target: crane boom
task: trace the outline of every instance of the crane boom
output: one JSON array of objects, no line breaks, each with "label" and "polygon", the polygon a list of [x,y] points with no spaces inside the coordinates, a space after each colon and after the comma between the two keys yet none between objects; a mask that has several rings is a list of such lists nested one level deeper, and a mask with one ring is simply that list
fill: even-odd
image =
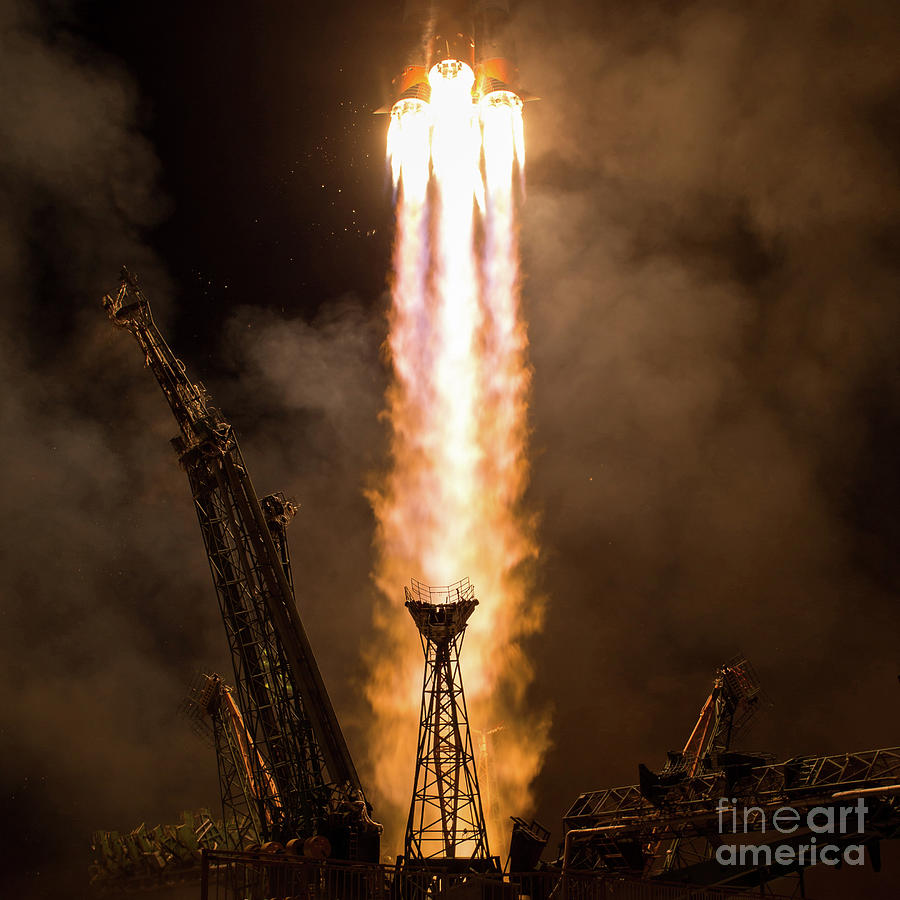
[{"label": "crane boom", "polygon": [[[670,753],[666,767],[658,774],[640,765],[638,785],[582,793],[564,816],[563,870],[573,871],[593,869],[694,885],[757,888],[775,879],[801,873],[805,865],[801,842],[817,839],[809,822],[766,836],[766,824],[777,811],[787,808],[805,814],[815,808],[835,810],[848,800],[870,799],[873,813],[865,826],[826,838],[836,845],[865,844],[876,857],[880,840],[900,838],[900,747],[822,757],[801,757],[774,764],[768,754],[737,752],[730,743],[765,700],[751,663],[739,656],[717,669],[714,684],[683,751]],[[732,866],[717,861],[716,849],[732,840],[743,840],[737,821],[738,805],[744,809],[744,834],[748,828],[747,810],[756,810],[748,825],[759,834],[759,854]],[[764,861],[782,844],[798,851],[787,863],[778,858],[774,866]],[[725,808],[734,809],[734,825],[722,816]]]},{"label": "crane boom", "polygon": [[181,432],[172,442],[189,479],[214,582],[231,649],[240,704],[248,728],[269,770],[257,773],[257,781],[272,776],[280,803],[272,805],[263,821],[273,822],[268,839],[283,839],[316,833],[338,804],[358,810],[366,828],[373,829],[359,778],[295,604],[284,527],[294,508],[279,495],[258,499],[230,424],[215,407],[202,384],[192,382],[160,333],[135,277],[123,268],[119,290],[102,301],[113,323],[133,333],[174,414]]}]

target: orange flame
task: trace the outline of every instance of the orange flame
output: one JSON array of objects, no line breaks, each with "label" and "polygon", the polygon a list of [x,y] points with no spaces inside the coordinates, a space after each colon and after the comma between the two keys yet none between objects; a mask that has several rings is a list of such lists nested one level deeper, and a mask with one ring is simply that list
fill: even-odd
[{"label": "orange flame", "polygon": [[547,721],[527,709],[525,695],[533,676],[521,646],[521,639],[541,627],[542,603],[533,595],[528,570],[537,554],[532,521],[523,514],[520,503],[528,480],[527,413],[530,372],[527,361],[527,334],[519,306],[514,172],[525,163],[521,100],[509,91],[500,91],[472,104],[473,73],[466,64],[448,60],[430,72],[431,103],[403,100],[393,109],[387,149],[398,194],[389,348],[393,372],[386,412],[392,425],[391,470],[370,497],[377,519],[378,560],[374,576],[379,595],[375,613],[376,647],[371,654],[367,693],[375,714],[369,742],[374,797],[390,849],[399,849],[411,796],[423,665],[417,634],[403,607],[403,586],[412,576],[432,584],[447,584],[468,575],[482,604],[470,622],[461,662],[472,728],[492,732],[490,748],[490,803],[485,803],[492,853],[502,852],[508,815],[529,812],[530,787],[547,746]]}]

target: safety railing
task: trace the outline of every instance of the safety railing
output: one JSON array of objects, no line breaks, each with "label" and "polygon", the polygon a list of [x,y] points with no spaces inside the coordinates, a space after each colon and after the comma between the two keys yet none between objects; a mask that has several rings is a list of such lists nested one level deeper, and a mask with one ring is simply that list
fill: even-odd
[{"label": "safety railing", "polygon": [[202,863],[201,900],[439,900],[603,900],[732,900],[746,897],[745,893],[698,886],[668,884],[594,872],[567,872],[545,870],[522,874],[442,873],[377,865],[341,863],[314,860],[285,853],[204,851]]}]

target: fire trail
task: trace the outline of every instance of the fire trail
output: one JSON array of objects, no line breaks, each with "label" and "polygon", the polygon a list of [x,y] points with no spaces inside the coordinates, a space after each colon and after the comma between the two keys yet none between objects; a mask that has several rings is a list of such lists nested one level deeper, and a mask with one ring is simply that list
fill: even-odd
[{"label": "fire trail", "polygon": [[410,747],[414,747],[421,686],[421,653],[403,612],[403,586],[412,576],[433,584],[449,584],[466,575],[478,586],[483,610],[470,626],[464,670],[473,727],[492,737],[482,745],[490,757],[490,788],[482,784],[491,840],[500,847],[509,814],[527,812],[530,784],[545,748],[546,724],[526,708],[524,696],[533,675],[520,647],[522,638],[540,627],[541,608],[530,589],[527,570],[537,553],[531,521],[520,509],[528,478],[527,411],[530,375],[526,328],[520,311],[516,208],[524,162],[522,99],[509,85],[505,59],[484,60],[475,67],[472,43],[457,33],[454,41],[435,35],[430,66],[409,66],[401,77],[401,92],[391,110],[387,147],[395,187],[396,219],[389,346],[392,374],[386,412],[392,428],[391,469],[372,497],[378,524],[375,580],[381,597],[376,619],[378,654],[371,659],[368,694],[376,714],[370,744],[375,784],[388,826],[387,842],[398,844],[411,789]]}]

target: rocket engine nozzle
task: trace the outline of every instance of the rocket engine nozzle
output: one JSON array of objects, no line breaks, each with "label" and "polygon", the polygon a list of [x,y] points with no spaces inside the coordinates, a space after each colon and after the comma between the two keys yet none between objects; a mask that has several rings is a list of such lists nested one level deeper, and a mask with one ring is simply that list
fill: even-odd
[{"label": "rocket engine nozzle", "polygon": [[388,105],[376,110],[376,114],[393,114],[404,107],[427,105],[431,100],[431,88],[428,76],[428,69],[423,65],[414,64],[406,67],[392,82],[394,97],[393,101]]},{"label": "rocket engine nozzle", "polygon": [[490,101],[491,96],[499,94],[515,96],[519,101],[523,99],[515,86],[518,82],[518,74],[516,68],[504,57],[495,57],[480,61],[476,70],[476,94],[482,101],[486,100]]},{"label": "rocket engine nozzle", "polygon": [[395,81],[397,93],[389,111],[394,113],[398,108],[413,105],[429,104],[431,96],[431,88],[426,67],[419,65],[410,65],[405,68]]},{"label": "rocket engine nozzle", "polygon": [[406,0],[403,19],[405,28],[423,32],[424,41],[412,57],[413,63],[407,66],[393,81],[393,99],[389,105],[378,109],[377,113],[390,113],[410,105],[431,104],[435,79],[449,80],[461,76],[473,80],[472,98],[474,103],[483,103],[513,105],[537,98],[523,93],[519,88],[518,71],[513,61],[515,55],[506,33],[509,16],[509,0]]},{"label": "rocket engine nozzle", "polygon": [[428,79],[428,73],[425,66],[411,65],[406,67],[395,81],[398,91],[394,103],[407,99],[421,100],[427,103],[430,99],[431,90]]}]

